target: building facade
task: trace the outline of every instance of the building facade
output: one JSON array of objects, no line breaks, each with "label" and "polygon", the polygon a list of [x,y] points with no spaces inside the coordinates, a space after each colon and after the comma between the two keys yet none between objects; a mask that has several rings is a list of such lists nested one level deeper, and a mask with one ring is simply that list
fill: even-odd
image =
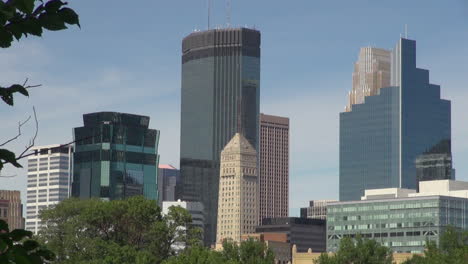
[{"label": "building facade", "polygon": [[84,126],[74,129],[75,150],[74,157],[74,177],[72,185],[72,196],[82,198],[99,197],[103,199],[120,199],[136,195],[143,195],[149,199],[157,200],[157,171],[159,162],[158,147],[160,131],[149,128],[149,117],[123,113],[111,112],[97,112],[83,115]]},{"label": "building facade", "polygon": [[295,217],[285,217],[281,218],[264,218],[261,226],[256,227],[256,233],[283,233],[287,234],[288,242],[291,246],[296,245],[298,251],[305,252],[310,249],[314,252],[325,252],[326,248],[326,221],[318,219],[311,219]]},{"label": "building facade", "polygon": [[166,216],[169,212],[169,208],[173,206],[177,207],[178,206],[185,209],[189,212],[192,217],[192,225],[199,228],[203,229],[204,227],[204,223],[205,219],[204,214],[204,209],[203,205],[199,202],[190,202],[178,200],[176,201],[163,201],[162,206],[162,214]]},{"label": "building facade", "polygon": [[0,190],[0,219],[5,221],[8,225],[10,231],[16,229],[24,229],[24,225],[23,210],[21,200],[20,191]]},{"label": "building facade", "polygon": [[70,197],[72,176],[73,154],[73,149],[72,145],[64,146],[58,145],[35,146],[31,149],[35,154],[28,157],[27,191],[26,212],[26,229],[36,234],[39,232],[42,226],[39,216],[40,211],[58,203]]},{"label": "building facade", "polygon": [[244,241],[251,239],[265,243],[269,250],[273,252],[275,257],[274,264],[290,264],[292,259],[291,254],[291,246],[289,242],[288,243],[288,238],[287,234],[283,233],[256,233],[252,234],[241,235],[241,240]]},{"label": "building facade", "polygon": [[389,187],[416,189],[417,185],[416,158],[436,146],[443,146],[438,152],[451,155],[451,102],[440,98],[440,86],[429,83],[429,70],[416,68],[416,41],[401,38],[393,50],[391,56],[391,86],[379,89],[379,94],[365,97],[364,104],[354,104],[351,111],[340,113],[340,145],[339,200],[358,200],[364,193],[364,189],[391,188]]},{"label": "building facade", "polygon": [[258,194],[257,157],[257,153],[254,147],[250,144],[248,140],[237,132],[225,147],[221,153],[221,161],[219,191],[219,199],[217,227],[217,244],[221,244],[226,239],[236,242],[241,242],[241,235],[255,233],[255,228],[258,224],[258,206],[259,198]]},{"label": "building facade", "polygon": [[158,180],[157,184],[158,188],[158,203],[161,207],[164,201],[176,201],[177,185],[180,181],[180,171],[171,165],[161,164],[158,168]]},{"label": "building facade", "polygon": [[458,182],[449,180],[421,181],[419,194],[414,190],[394,188],[367,190],[361,201],[345,201],[328,204],[327,233],[327,250],[335,252],[338,248],[340,239],[346,236],[353,237],[360,235],[365,238],[373,239],[390,248],[395,252],[408,253],[419,253],[424,251],[425,241],[429,240],[438,242],[441,234],[446,226],[450,225],[460,230],[468,230],[468,182]]},{"label": "building facade", "polygon": [[[180,207],[186,209],[192,217],[192,224],[191,222],[192,227],[197,227],[203,230],[204,226],[204,209],[203,205],[199,202],[190,202],[178,200],[176,201],[162,201],[162,215],[164,216],[170,213],[169,212],[171,207]],[[176,242],[170,247],[177,252],[181,252],[187,245],[183,242]],[[178,230],[186,230],[186,226],[180,226]]]},{"label": "building facade", "polygon": [[309,207],[305,207],[300,209],[300,214],[301,218],[305,218],[318,219],[326,220],[327,216],[327,204],[331,202],[336,202],[336,200],[313,200],[309,202]]},{"label": "building facade", "polygon": [[360,49],[358,61],[354,64],[354,71],[352,77],[353,85],[351,90],[348,95],[348,103],[346,108],[346,112],[351,111],[354,104],[363,104],[365,100],[365,97],[379,94],[379,89],[390,86],[391,51],[372,47],[364,47]]},{"label": "building facade", "polygon": [[256,150],[258,145],[259,125],[260,77],[260,31],[244,28],[226,28],[192,33],[183,39],[182,46],[181,118],[180,164],[181,176],[181,193],[178,198],[189,201],[199,201],[204,204],[206,212],[205,245],[213,244],[216,240],[216,231],[219,183],[220,152],[237,131],[241,131]]},{"label": "building facade", "polygon": [[260,193],[260,211],[259,224],[263,218],[286,217],[289,215],[289,128],[289,118],[262,114],[260,116],[260,145],[259,149],[260,173],[259,181]]}]

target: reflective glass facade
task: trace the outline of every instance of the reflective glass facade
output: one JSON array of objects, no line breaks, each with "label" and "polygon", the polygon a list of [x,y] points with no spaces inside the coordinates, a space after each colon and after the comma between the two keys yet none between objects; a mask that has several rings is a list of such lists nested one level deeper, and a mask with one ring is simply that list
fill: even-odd
[{"label": "reflective glass facade", "polygon": [[464,198],[441,196],[422,197],[394,199],[348,202],[343,202],[328,204],[327,227],[327,251],[337,251],[340,239],[347,236],[352,237],[359,235],[365,238],[374,239],[396,252],[423,252],[426,239],[438,242],[441,233],[446,226],[450,225],[462,230],[468,230],[468,199]]},{"label": "reflective glass facade", "polygon": [[157,200],[157,171],[159,160],[158,151],[157,153],[160,131],[148,128],[149,122],[149,117],[115,112],[100,112],[83,115],[84,126],[75,128],[74,132],[75,148],[73,172],[72,195],[81,198],[99,197],[105,199],[119,199],[136,195],[143,195],[149,199]]},{"label": "reflective glass facade", "polygon": [[359,200],[365,189],[371,189],[395,187],[413,189],[417,188],[416,158],[441,144],[445,147],[437,152],[451,155],[451,101],[440,99],[440,86],[429,83],[429,70],[416,68],[416,41],[401,38],[392,53],[391,78],[391,86],[380,89],[380,94],[366,97],[364,103],[353,105],[352,111],[340,113],[340,200]]},{"label": "reflective glass facade", "polygon": [[243,28],[238,29],[230,28],[195,32],[184,38],[182,45],[182,78],[181,101],[181,144],[180,149],[181,191],[178,196],[183,200],[202,202],[206,212],[205,233],[204,237],[206,244],[214,244],[216,237],[216,228],[218,197],[220,155],[221,151],[236,132],[240,131],[257,150],[258,143],[260,84],[260,31]]}]

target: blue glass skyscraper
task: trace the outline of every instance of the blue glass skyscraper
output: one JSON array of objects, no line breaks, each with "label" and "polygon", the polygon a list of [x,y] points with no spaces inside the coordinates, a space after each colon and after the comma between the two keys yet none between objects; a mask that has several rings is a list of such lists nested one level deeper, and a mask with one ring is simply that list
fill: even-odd
[{"label": "blue glass skyscraper", "polygon": [[74,128],[75,151],[74,153],[72,193],[73,197],[86,198],[97,197],[111,200],[124,198],[136,195],[144,195],[147,199],[157,200],[157,173],[159,161],[158,148],[159,130],[149,129],[149,117],[123,113],[109,112],[98,112],[83,115],[84,126]]},{"label": "blue glass skyscraper", "polygon": [[451,102],[440,98],[440,86],[429,83],[429,70],[416,68],[416,42],[412,40],[401,38],[391,53],[391,86],[380,89],[378,95],[366,97],[364,103],[353,105],[351,111],[340,113],[340,167],[339,190],[340,200],[359,200],[365,189],[388,188],[394,187],[416,189],[417,183],[416,160],[422,156],[435,153],[451,155]]}]

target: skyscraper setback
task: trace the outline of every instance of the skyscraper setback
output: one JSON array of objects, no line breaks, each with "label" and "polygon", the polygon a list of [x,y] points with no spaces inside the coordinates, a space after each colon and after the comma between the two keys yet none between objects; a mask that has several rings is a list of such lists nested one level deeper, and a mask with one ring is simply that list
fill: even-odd
[{"label": "skyscraper setback", "polygon": [[289,199],[289,118],[262,114],[260,116],[260,145],[259,149],[260,171],[259,177],[260,197],[260,201],[259,224],[265,218],[288,217]]},{"label": "skyscraper setback", "polygon": [[346,108],[347,112],[351,111],[352,105],[364,103],[365,97],[379,94],[379,89],[390,85],[390,76],[391,52],[387,50],[371,47],[365,47],[360,50],[358,61],[354,64],[354,71],[352,77],[352,89],[349,93],[348,98],[348,104]]},{"label": "skyscraper setback", "polygon": [[[354,104],[349,112],[340,113],[340,200],[359,200],[364,194],[365,189],[389,188],[391,187],[417,189],[417,178],[416,161],[436,149],[437,154],[451,155],[451,102],[440,98],[440,86],[429,83],[429,70],[416,68],[416,42],[412,40],[401,38],[391,53],[391,86],[378,89],[378,94],[365,97],[363,104]],[[440,172],[441,177],[448,177]]]},{"label": "skyscraper setback", "polygon": [[205,225],[205,244],[213,244],[216,240],[216,228],[218,201],[220,155],[221,151],[236,132],[240,131],[256,150],[258,146],[259,121],[260,81],[260,31],[244,28],[226,28],[191,33],[182,41],[182,76],[181,99],[181,141],[180,152],[181,194],[179,198],[185,201],[199,201],[203,203],[206,212]]}]

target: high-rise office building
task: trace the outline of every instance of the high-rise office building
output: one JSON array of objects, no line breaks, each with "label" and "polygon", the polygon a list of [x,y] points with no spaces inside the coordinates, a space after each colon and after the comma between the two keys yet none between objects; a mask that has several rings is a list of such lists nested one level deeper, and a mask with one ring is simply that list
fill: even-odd
[{"label": "high-rise office building", "polygon": [[351,90],[348,95],[348,104],[345,111],[349,112],[354,104],[361,104],[365,102],[365,97],[379,94],[379,89],[390,85],[391,52],[387,50],[371,47],[363,47],[360,51],[358,60],[354,66],[354,71],[352,77],[353,85]]},{"label": "high-rise office building", "polygon": [[258,198],[257,153],[254,147],[240,133],[236,133],[230,142],[226,145],[221,154],[221,161],[219,191],[219,200],[217,224],[217,244],[221,244],[226,239],[236,242],[241,242],[241,235],[255,233],[255,228],[258,224]]},{"label": "high-rise office building", "polygon": [[149,199],[157,200],[157,173],[159,161],[158,146],[160,131],[153,129],[148,129],[150,117],[123,113],[111,112],[97,112],[83,115],[84,126],[74,129],[75,150],[74,157],[74,176],[72,187],[72,196],[83,198],[98,197],[111,200],[137,195],[143,195]]},{"label": "high-rise office building", "polygon": [[260,191],[260,201],[259,224],[263,218],[288,217],[289,199],[289,118],[262,114],[260,116],[260,145],[259,149],[260,171],[259,183]]},{"label": "high-rise office building", "polygon": [[416,159],[422,154],[436,146],[441,146],[438,152],[451,155],[451,101],[441,99],[440,86],[429,83],[429,70],[416,68],[416,42],[412,40],[401,38],[392,52],[391,71],[391,86],[379,89],[379,94],[365,97],[364,104],[355,104],[350,112],[340,113],[340,171],[339,190],[340,200],[359,200],[365,189],[372,189],[396,187],[401,188],[416,189],[417,180]]},{"label": "high-rise office building", "polygon": [[58,203],[70,197],[71,188],[73,156],[73,148],[71,145],[63,146],[57,144],[55,145],[37,146],[32,148],[34,155],[28,156],[27,194],[26,213],[26,229],[36,234],[40,231],[42,224],[39,218],[39,214],[41,210]]},{"label": "high-rise office building", "polygon": [[187,201],[199,201],[203,203],[206,211],[205,233],[204,238],[207,245],[215,243],[218,199],[219,169],[220,152],[237,131],[241,131],[256,150],[258,145],[259,125],[260,71],[260,31],[244,28],[225,28],[192,33],[183,39],[182,48],[181,124],[180,164],[182,193],[178,198]]},{"label": "high-rise office building", "polygon": [[24,229],[24,222],[22,206],[20,194],[20,191],[0,190],[0,219],[5,221],[9,226],[9,230],[20,229]]},{"label": "high-rise office building", "polygon": [[158,203],[161,207],[164,201],[176,201],[177,184],[180,182],[180,171],[171,165],[161,164],[158,169]]}]

